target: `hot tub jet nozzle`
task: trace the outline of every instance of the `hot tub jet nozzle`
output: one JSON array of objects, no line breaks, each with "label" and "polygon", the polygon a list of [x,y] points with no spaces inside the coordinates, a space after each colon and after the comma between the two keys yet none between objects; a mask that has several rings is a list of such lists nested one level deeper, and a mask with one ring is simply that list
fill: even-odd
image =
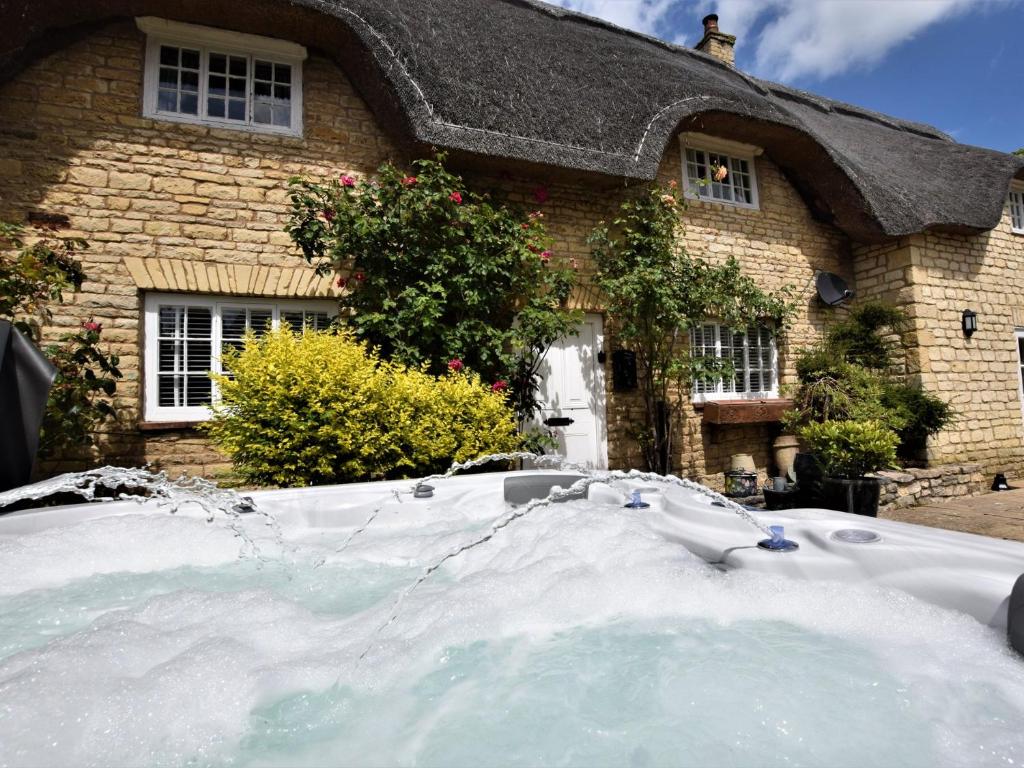
[{"label": "hot tub jet nozzle", "polygon": [[768,526],[771,533],[771,538],[765,539],[758,542],[758,547],[775,552],[791,552],[796,550],[800,547],[796,542],[786,539],[784,535],[784,526],[778,525]]}]

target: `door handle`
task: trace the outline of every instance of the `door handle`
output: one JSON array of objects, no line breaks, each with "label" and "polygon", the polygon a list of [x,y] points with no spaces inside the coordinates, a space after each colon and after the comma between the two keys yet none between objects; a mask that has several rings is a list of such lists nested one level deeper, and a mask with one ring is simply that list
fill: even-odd
[{"label": "door handle", "polygon": [[567,417],[551,417],[542,421],[546,426],[553,427],[561,427],[568,426],[574,423],[574,419]]}]

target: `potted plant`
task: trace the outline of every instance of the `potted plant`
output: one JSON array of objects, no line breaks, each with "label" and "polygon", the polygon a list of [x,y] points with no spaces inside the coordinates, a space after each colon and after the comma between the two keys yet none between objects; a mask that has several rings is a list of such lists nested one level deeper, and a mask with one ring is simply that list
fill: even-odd
[{"label": "potted plant", "polygon": [[880,488],[879,480],[866,475],[895,465],[898,436],[881,422],[874,420],[830,420],[804,426],[800,432],[801,439],[816,456],[826,476],[824,482],[824,494],[826,506],[835,510],[870,516],[877,516]]}]

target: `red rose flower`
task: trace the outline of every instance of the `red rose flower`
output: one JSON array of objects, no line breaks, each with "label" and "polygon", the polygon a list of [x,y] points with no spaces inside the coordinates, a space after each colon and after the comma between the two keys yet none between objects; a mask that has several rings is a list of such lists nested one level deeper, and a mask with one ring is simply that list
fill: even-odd
[{"label": "red rose flower", "polygon": [[102,329],[102,325],[94,321],[88,321],[82,323],[82,328],[89,332],[95,332],[99,333]]},{"label": "red rose flower", "polygon": [[353,275],[353,279],[358,282],[361,282],[365,280],[365,274],[362,272],[355,272]]},{"label": "red rose flower", "polygon": [[508,386],[507,382],[504,380],[498,380],[492,384],[491,388],[492,392],[502,392],[507,390]]},{"label": "red rose flower", "polygon": [[416,176],[407,176],[402,179],[401,183],[406,186],[412,186],[417,184],[418,180]]},{"label": "red rose flower", "polygon": [[464,365],[460,358],[455,358],[451,359],[448,363],[448,369],[455,372],[459,372],[464,369]]},{"label": "red rose flower", "polygon": [[336,281],[336,285],[341,288],[345,288],[347,284],[347,280],[345,277],[339,276]]},{"label": "red rose flower", "polygon": [[449,196],[450,200],[457,204],[462,204],[462,195],[457,191],[453,191]]},{"label": "red rose flower", "polygon": [[545,203],[549,198],[549,194],[548,189],[544,186],[539,186],[533,190],[533,196],[536,201],[541,204]]},{"label": "red rose flower", "polygon": [[328,223],[332,222],[335,216],[333,209],[328,208],[323,211],[324,218]]}]

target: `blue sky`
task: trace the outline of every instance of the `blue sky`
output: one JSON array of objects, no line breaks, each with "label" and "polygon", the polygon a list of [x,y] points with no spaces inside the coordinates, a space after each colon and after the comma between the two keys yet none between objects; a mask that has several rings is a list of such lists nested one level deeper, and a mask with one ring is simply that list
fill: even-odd
[{"label": "blue sky", "polygon": [[721,31],[737,35],[737,66],[755,75],[904,118],[932,124],[966,143],[1010,151],[1024,146],[1024,0],[548,0],[682,45],[693,45],[700,38],[700,21],[705,13],[719,13]]}]

